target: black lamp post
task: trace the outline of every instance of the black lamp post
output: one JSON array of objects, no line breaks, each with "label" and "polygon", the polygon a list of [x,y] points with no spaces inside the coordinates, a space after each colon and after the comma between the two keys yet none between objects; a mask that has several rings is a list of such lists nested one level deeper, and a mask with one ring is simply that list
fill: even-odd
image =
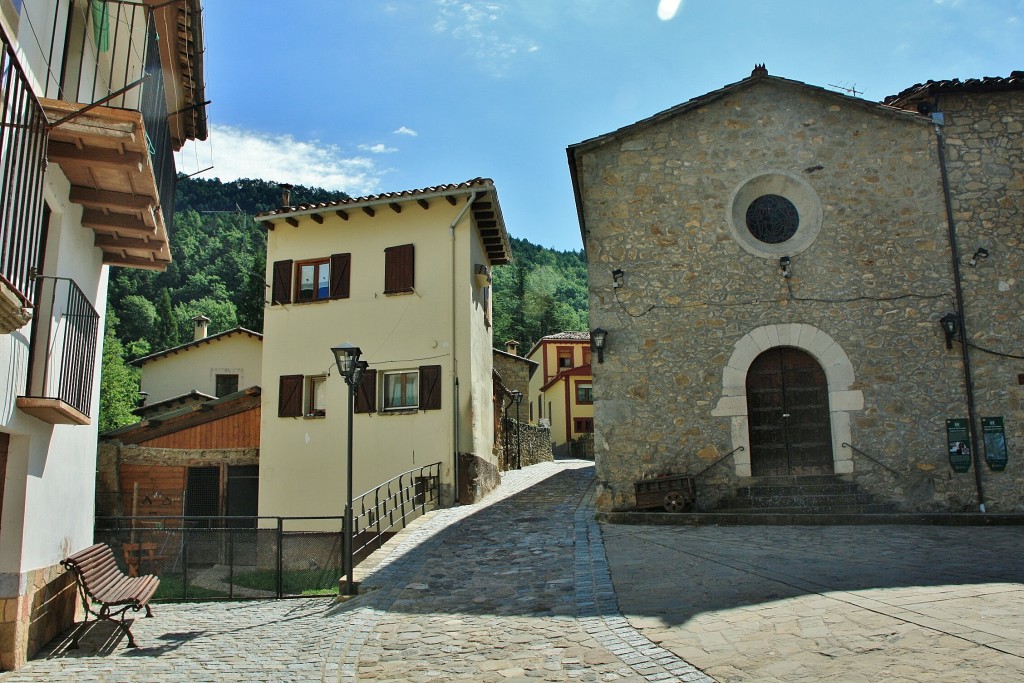
[{"label": "black lamp post", "polygon": [[343,567],[346,577],[344,595],[355,595],[359,590],[353,579],[353,438],[354,397],[361,381],[364,370],[368,367],[368,362],[358,360],[362,352],[359,348],[348,343],[343,343],[331,349],[335,357],[339,372],[349,386],[348,416],[346,501],[344,527],[345,529]]},{"label": "black lamp post", "polygon": [[516,406],[516,428],[517,435],[516,439],[517,449],[517,460],[516,469],[521,469],[521,442],[520,419],[519,409],[523,399],[523,393],[517,390],[513,390],[511,393]]}]

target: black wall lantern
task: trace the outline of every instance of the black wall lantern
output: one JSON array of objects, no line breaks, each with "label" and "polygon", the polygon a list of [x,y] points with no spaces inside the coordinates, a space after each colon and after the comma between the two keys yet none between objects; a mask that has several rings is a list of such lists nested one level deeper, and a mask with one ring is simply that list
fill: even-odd
[{"label": "black wall lantern", "polygon": [[957,315],[953,313],[948,313],[939,321],[943,329],[945,336],[946,349],[952,349],[952,342],[956,335],[959,324],[959,319]]},{"label": "black wall lantern", "polygon": [[591,333],[591,346],[592,350],[597,351],[598,359],[598,363],[603,363],[603,352],[605,345],[608,332],[601,328],[595,328]]}]

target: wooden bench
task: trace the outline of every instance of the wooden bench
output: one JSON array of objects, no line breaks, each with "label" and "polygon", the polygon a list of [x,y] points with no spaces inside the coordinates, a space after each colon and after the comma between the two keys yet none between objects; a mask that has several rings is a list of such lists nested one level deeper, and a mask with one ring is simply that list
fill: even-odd
[{"label": "wooden bench", "polygon": [[[98,620],[107,619],[116,622],[128,638],[128,647],[137,647],[131,632],[125,621],[126,612],[130,609],[137,612],[145,607],[147,617],[152,617],[152,612],[148,603],[159,586],[159,578],[154,575],[133,577],[125,574],[118,566],[113,551],[108,545],[100,543],[91,546],[70,556],[60,563],[67,569],[74,572],[86,612],[83,623],[73,634],[71,648],[79,647],[79,639],[87,625],[88,614],[93,614]],[[93,603],[99,604],[99,611],[95,611]]]},{"label": "wooden bench", "polygon": [[142,542],[140,543],[126,543],[122,544],[123,555],[129,576],[134,577],[138,576],[140,567],[148,565],[151,570],[159,570],[163,562],[167,559],[166,555],[157,554],[157,544],[150,542]]}]

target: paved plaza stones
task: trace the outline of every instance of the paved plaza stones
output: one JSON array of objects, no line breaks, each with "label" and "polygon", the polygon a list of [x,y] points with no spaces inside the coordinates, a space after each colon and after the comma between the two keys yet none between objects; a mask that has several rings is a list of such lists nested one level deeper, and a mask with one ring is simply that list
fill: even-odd
[{"label": "paved plaza stones", "polygon": [[215,603],[159,604],[154,619],[137,619],[132,629],[141,647],[129,651],[111,624],[92,626],[79,651],[68,649],[68,633],[20,671],[0,674],[0,683],[58,680],[97,681],[423,681],[876,681],[1014,681],[1024,679],[1024,565],[1021,528],[871,527],[666,527],[598,525],[594,520],[592,463],[560,460],[506,473],[500,489],[481,503],[427,514],[359,567],[362,595],[342,604],[326,598]]},{"label": "paved plaza stones", "polygon": [[722,681],[986,681],[1024,681],[1024,530],[1019,526],[987,527],[888,526],[776,527],[655,527],[608,525],[602,528],[620,606],[641,633]]}]

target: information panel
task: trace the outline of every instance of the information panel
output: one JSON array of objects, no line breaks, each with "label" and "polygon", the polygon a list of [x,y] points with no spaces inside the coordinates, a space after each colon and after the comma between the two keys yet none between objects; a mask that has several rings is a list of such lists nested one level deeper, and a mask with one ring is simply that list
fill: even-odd
[{"label": "information panel", "polygon": [[965,418],[946,420],[948,449],[950,465],[955,472],[963,473],[969,471],[971,464],[971,454],[969,442],[969,421]]},{"label": "information panel", "polygon": [[1003,417],[982,417],[982,425],[986,462],[992,471],[1004,471],[1008,461],[1008,455],[1004,427]]}]

